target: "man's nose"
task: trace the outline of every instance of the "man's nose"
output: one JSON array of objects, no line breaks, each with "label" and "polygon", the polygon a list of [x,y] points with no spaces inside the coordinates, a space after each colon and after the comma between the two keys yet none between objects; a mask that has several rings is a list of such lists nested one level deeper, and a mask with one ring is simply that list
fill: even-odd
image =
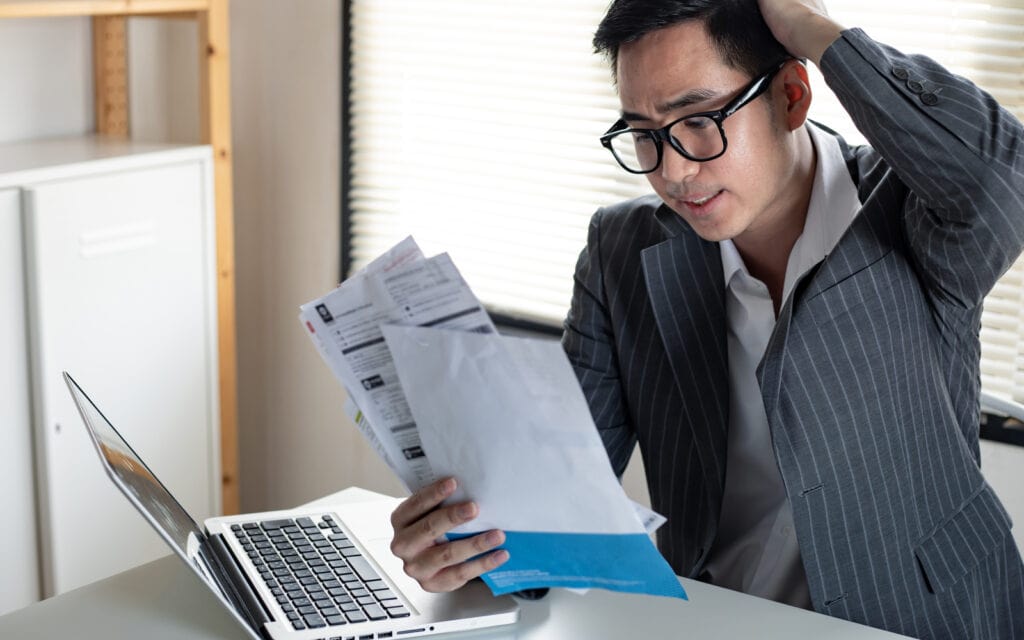
[{"label": "man's nose", "polygon": [[677,151],[668,143],[664,141],[662,160],[661,165],[659,169],[663,180],[667,182],[682,182],[691,178],[700,172],[701,163],[689,159],[685,157]]}]

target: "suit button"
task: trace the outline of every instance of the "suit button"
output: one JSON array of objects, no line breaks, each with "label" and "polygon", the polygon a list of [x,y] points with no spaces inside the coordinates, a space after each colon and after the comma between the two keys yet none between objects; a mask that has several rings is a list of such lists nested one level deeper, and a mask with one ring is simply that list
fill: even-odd
[{"label": "suit button", "polygon": [[907,88],[912,92],[916,94],[920,94],[924,92],[924,85],[920,82],[916,80],[908,80],[906,84]]},{"label": "suit button", "polygon": [[898,66],[892,67],[892,73],[898,80],[904,81],[909,78],[909,74],[906,68]]},{"label": "suit button", "polygon": [[940,101],[937,95],[928,91],[927,93],[923,93],[920,97],[920,99],[924,104],[928,106],[932,106],[936,105]]}]

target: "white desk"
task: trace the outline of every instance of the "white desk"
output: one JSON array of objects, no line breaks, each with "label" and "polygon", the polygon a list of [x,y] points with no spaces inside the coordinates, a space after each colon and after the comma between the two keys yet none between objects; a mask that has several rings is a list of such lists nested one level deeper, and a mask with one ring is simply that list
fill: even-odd
[{"label": "white desk", "polygon": [[[757,638],[762,640],[799,638],[857,640],[883,640],[903,637],[685,579],[681,579],[691,601],[630,595],[594,590],[583,596],[556,589],[537,602],[521,602],[521,619],[516,625],[484,631],[455,634],[449,637],[462,639],[483,638],[498,640],[549,640],[621,638],[665,638],[720,639]],[[167,640],[194,639],[245,640],[246,636],[177,557],[170,556],[0,617],[0,638],[24,640],[66,638],[115,640],[126,639]],[[320,503],[359,500],[375,494],[351,488],[316,502]]]}]

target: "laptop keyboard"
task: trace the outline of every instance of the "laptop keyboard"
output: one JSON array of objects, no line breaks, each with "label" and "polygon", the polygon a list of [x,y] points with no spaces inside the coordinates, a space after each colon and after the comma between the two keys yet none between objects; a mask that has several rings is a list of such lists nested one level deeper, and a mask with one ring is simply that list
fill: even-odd
[{"label": "laptop keyboard", "polygon": [[267,586],[296,630],[333,627],[354,623],[407,617],[411,615],[330,515],[323,515],[231,525],[231,530],[259,572]]}]

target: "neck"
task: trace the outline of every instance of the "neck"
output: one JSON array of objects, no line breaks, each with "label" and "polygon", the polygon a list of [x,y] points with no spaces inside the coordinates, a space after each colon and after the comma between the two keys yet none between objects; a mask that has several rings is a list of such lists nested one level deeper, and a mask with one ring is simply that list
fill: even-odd
[{"label": "neck", "polygon": [[816,167],[816,153],[808,132],[803,127],[794,137],[793,160],[790,170],[784,180],[785,186],[779,191],[782,195],[772,207],[760,216],[762,223],[748,229],[733,241],[751,275],[765,283],[772,298],[777,314],[781,305],[787,265],[793,247],[803,231],[812,191]]}]

